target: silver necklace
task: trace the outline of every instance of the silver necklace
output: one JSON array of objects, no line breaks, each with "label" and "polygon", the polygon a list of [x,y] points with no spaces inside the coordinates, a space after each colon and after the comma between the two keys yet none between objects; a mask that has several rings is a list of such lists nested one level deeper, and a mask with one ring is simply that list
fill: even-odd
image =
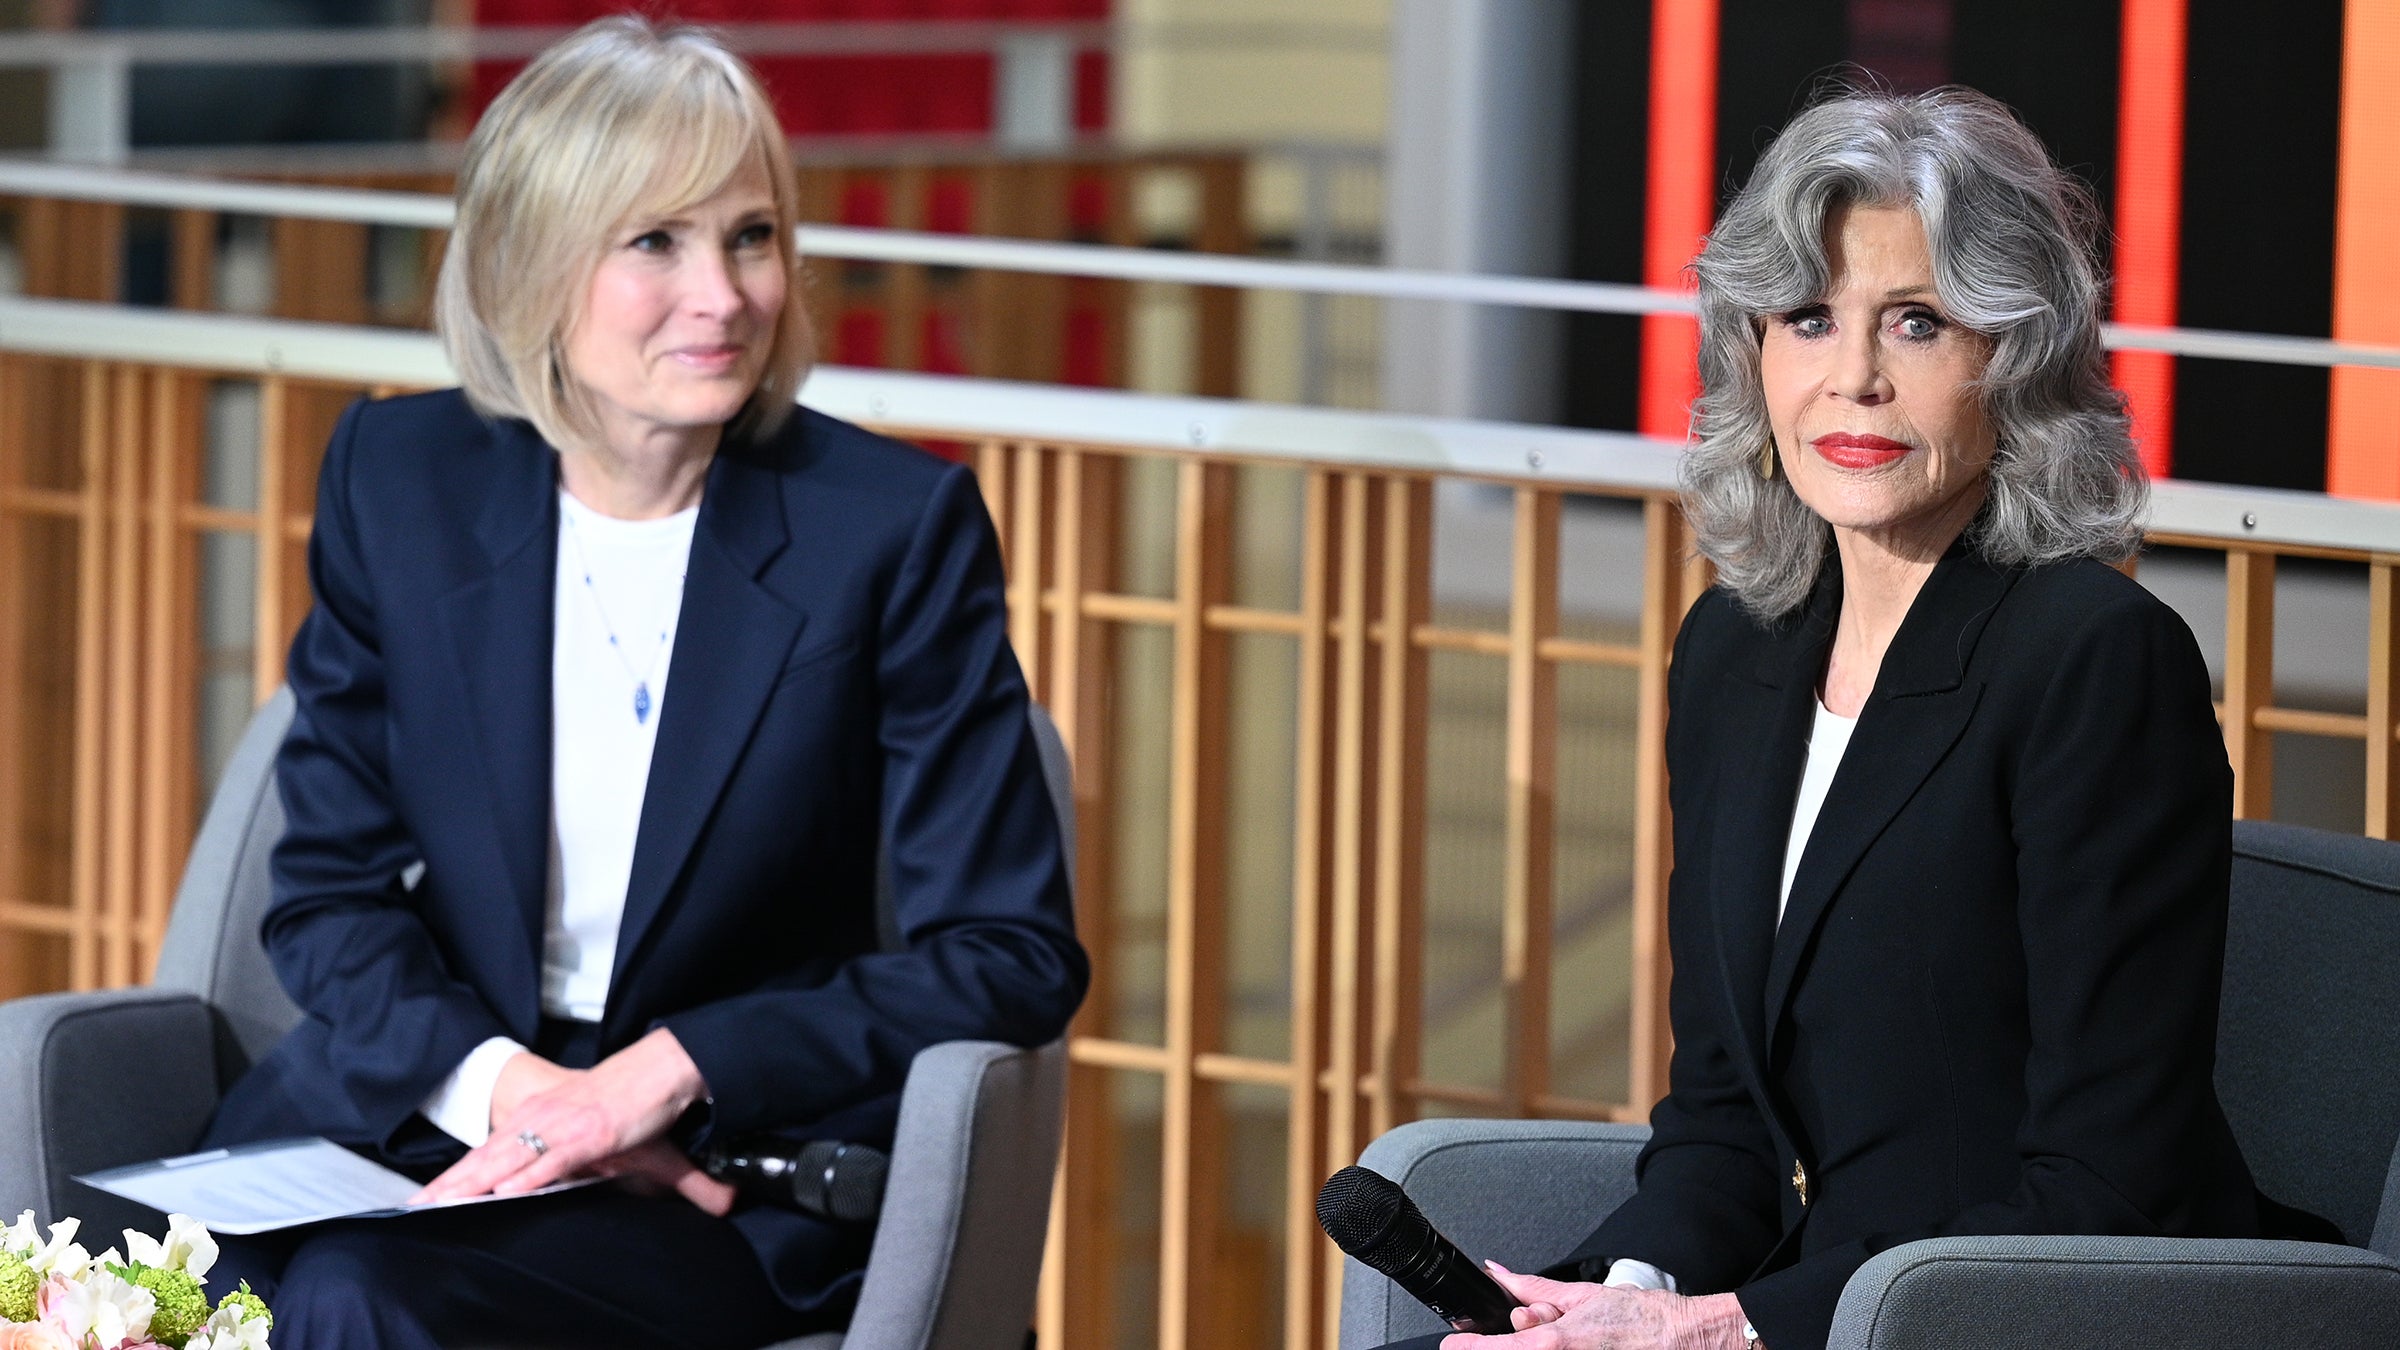
[{"label": "silver necklace", "polygon": [[655,674],[658,662],[671,645],[672,629],[661,629],[647,668],[638,672],[628,657],[594,583],[588,558],[572,513],[562,512],[579,563],[584,588],[602,625],[610,648],[634,683],[633,710],[638,724],[645,724],[653,705],[648,676]]}]

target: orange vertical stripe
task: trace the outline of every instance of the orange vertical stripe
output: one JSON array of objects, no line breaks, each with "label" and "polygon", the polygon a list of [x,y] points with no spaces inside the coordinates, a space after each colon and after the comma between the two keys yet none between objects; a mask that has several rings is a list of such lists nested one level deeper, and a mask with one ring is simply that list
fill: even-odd
[{"label": "orange vertical stripe", "polygon": [[[2114,221],[2118,244],[2115,265],[2114,318],[2120,323],[2166,327],[2176,324],[2187,41],[2187,0],[2123,0],[2117,186]],[[2172,357],[2164,353],[2118,352],[2113,361],[2114,380],[2127,395],[2142,461],[2153,478],[2170,474],[2175,370]]]},{"label": "orange vertical stripe", "polygon": [[[2346,9],[2334,282],[2333,336],[2338,340],[2400,346],[2400,0],[2351,0]],[[2327,471],[2327,489],[2334,494],[2400,500],[2400,371],[2342,367],[2332,374]]]},{"label": "orange vertical stripe", "polygon": [[[1715,200],[1715,122],[1719,0],[1654,0],[1649,100],[1644,280],[1649,286],[1685,287],[1684,270],[1712,223]],[[1688,433],[1689,405],[1698,392],[1696,321],[1682,316],[1650,315],[1643,320],[1638,429],[1647,434],[1682,439]]]}]

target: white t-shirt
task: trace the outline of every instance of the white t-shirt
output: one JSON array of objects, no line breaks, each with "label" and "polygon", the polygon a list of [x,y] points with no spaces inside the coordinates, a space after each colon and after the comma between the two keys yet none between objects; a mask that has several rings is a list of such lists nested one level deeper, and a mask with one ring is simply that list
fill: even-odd
[{"label": "white t-shirt", "polygon": [[[545,1016],[587,1022],[599,1021],[605,1008],[647,781],[662,711],[697,507],[657,520],[623,520],[599,514],[562,490],[553,614],[552,695],[552,826],[546,886],[541,1002]],[[493,1038],[473,1050],[419,1109],[439,1128],[472,1146],[487,1138],[491,1093],[502,1065],[525,1048],[509,1038]]]},{"label": "white t-shirt", "polygon": [[[1818,699],[1805,768],[1788,837],[1778,907],[1778,923],[1788,900],[1793,880],[1825,798],[1858,720],[1835,715]],[[1677,1292],[1677,1278],[1648,1263],[1630,1258],[1613,1261],[1603,1282],[1611,1286]]]},{"label": "white t-shirt", "polygon": [[1778,906],[1779,923],[1806,846],[1823,803],[1858,720],[1835,715],[1818,700],[1806,763],[1788,838]]}]

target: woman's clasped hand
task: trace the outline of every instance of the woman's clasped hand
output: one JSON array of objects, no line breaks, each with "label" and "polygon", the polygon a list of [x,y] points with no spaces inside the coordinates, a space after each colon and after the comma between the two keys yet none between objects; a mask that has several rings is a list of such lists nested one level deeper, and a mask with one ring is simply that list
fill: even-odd
[{"label": "woman's clasped hand", "polygon": [[661,1027],[587,1070],[565,1068],[530,1052],[518,1053],[502,1069],[493,1093],[490,1136],[425,1187],[411,1202],[436,1202],[486,1195],[521,1194],[585,1176],[619,1177],[673,1191],[713,1216],[728,1213],[735,1195],[730,1185],[709,1176],[662,1136],[706,1091],[696,1067],[669,1030]]},{"label": "woman's clasped hand", "polygon": [[1486,1262],[1486,1271],[1522,1305],[1511,1312],[1513,1333],[1497,1336],[1457,1333],[1445,1339],[1440,1350],[1744,1350],[1744,1318],[1733,1294],[1688,1297],[1665,1291],[1563,1281],[1512,1272],[1494,1262]]}]

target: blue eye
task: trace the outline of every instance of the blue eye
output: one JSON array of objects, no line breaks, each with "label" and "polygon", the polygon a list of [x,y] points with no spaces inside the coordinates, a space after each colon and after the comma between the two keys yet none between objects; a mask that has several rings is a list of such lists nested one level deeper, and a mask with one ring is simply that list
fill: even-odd
[{"label": "blue eye", "polygon": [[1830,333],[1832,329],[1830,317],[1821,307],[1809,307],[1782,315],[1779,321],[1796,336],[1804,339],[1821,337]]},{"label": "blue eye", "polygon": [[1929,310],[1913,310],[1903,315],[1895,325],[1898,335],[1904,339],[1914,341],[1932,340],[1946,325],[1946,321]]},{"label": "blue eye", "polygon": [[675,244],[672,235],[664,229],[654,229],[640,234],[630,241],[628,247],[640,252],[661,253],[671,250]]}]

